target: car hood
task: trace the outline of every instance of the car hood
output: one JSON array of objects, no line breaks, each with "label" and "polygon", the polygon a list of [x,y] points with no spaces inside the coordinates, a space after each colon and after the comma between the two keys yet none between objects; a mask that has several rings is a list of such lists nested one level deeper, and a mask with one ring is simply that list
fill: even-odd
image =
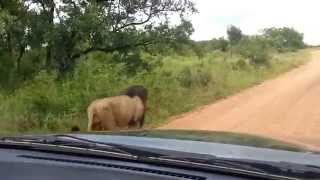
[{"label": "car hood", "polygon": [[301,147],[275,140],[271,139],[253,136],[249,135],[221,132],[195,131],[179,131],[157,130],[149,130],[144,131],[130,131],[114,133],[84,134],[71,134],[75,136],[101,142],[141,147],[184,152],[191,153],[210,155],[222,158],[242,159],[259,161],[280,162],[286,162],[298,164],[320,166],[320,155],[303,150]]}]

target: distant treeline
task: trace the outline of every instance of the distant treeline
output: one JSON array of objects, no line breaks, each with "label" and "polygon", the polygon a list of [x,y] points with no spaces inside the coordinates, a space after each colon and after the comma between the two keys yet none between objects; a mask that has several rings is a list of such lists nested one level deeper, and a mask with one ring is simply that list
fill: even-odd
[{"label": "distant treeline", "polygon": [[205,41],[194,42],[194,50],[200,57],[207,52],[215,50],[220,50],[224,52],[229,51],[240,54],[244,57],[249,59],[252,63],[259,64],[267,63],[267,56],[268,52],[276,51],[281,53],[282,52],[295,51],[305,47],[303,39],[303,34],[299,32],[292,28],[285,27],[281,28],[267,28],[263,29],[261,34],[257,35],[249,36],[242,33],[241,29],[235,26],[230,25],[227,30],[227,38],[223,37]]}]

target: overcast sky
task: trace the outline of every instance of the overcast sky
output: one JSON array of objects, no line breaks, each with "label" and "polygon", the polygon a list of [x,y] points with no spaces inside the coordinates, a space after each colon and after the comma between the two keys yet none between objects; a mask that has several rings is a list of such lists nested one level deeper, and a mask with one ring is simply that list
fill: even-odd
[{"label": "overcast sky", "polygon": [[260,30],[266,27],[292,27],[301,32],[304,33],[305,42],[309,44],[320,44],[320,0],[194,0],[199,11],[198,14],[193,15],[191,19],[195,29],[192,39],[197,40],[208,40],[215,37],[226,36],[226,29],[228,25],[232,24],[239,27],[246,34],[254,34],[259,33]]}]

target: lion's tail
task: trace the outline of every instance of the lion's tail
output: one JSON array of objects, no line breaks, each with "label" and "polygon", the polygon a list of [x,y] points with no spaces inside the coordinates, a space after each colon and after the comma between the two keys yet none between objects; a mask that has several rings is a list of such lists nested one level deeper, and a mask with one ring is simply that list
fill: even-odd
[{"label": "lion's tail", "polygon": [[94,114],[89,108],[88,110],[88,125],[87,130],[90,131],[92,126],[94,115]]}]

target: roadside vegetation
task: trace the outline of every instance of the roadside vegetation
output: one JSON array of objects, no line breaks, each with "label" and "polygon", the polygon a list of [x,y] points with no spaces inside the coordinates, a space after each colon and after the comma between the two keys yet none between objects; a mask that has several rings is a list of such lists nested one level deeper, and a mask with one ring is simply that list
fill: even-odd
[{"label": "roadside vegetation", "polygon": [[[109,1],[110,4],[85,2],[73,4],[67,1],[59,8],[51,1],[30,0],[23,3],[17,0],[10,3],[0,2],[0,132],[5,133],[32,132],[62,132],[69,131],[73,125],[79,126],[81,130],[86,130],[87,123],[86,108],[92,100],[103,97],[117,95],[128,86],[135,84],[141,84],[148,88],[150,94],[148,104],[149,109],[146,120],[146,127],[155,127],[164,122],[171,116],[189,111],[198,106],[208,104],[261,82],[298,66],[308,59],[308,51],[304,50],[303,35],[291,28],[266,28],[260,35],[249,36],[242,33],[240,28],[233,26],[227,28],[227,38],[221,38],[198,42],[193,41],[189,38],[193,31],[192,24],[182,16],[181,24],[173,26],[167,20],[162,23],[154,23],[153,18],[166,17],[164,12],[189,13],[197,12],[192,1],[160,1],[156,3],[149,2],[133,4],[119,3],[123,1]],[[68,16],[60,17],[58,22],[53,22],[53,16],[58,16],[59,12]],[[141,11],[147,13],[147,19],[139,19]],[[30,5],[38,6],[38,10],[30,9]],[[122,8],[118,11],[114,10],[119,4]],[[100,15],[108,8],[111,12]],[[52,7],[56,13],[50,15]],[[137,24],[145,28],[136,28]],[[117,14],[121,10],[123,14]]]}]

